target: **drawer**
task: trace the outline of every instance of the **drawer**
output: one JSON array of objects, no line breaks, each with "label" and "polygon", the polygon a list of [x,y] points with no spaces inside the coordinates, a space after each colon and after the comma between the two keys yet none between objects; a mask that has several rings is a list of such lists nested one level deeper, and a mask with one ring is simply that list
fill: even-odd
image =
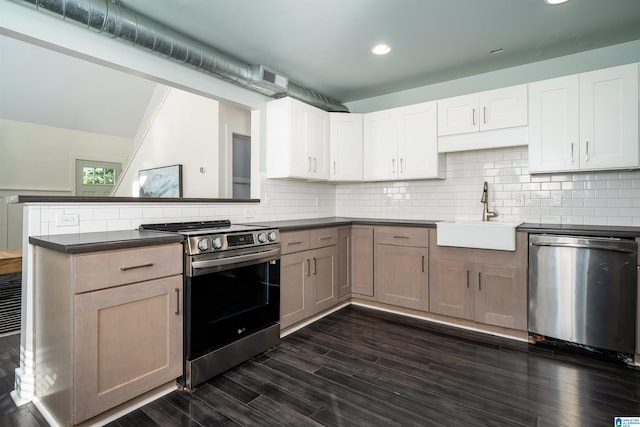
[{"label": "drawer", "polygon": [[310,236],[308,230],[302,230],[304,231],[280,232],[281,248],[281,254],[293,253],[301,251],[308,250],[310,246]]},{"label": "drawer", "polygon": [[149,280],[183,273],[183,247],[180,243],[171,245],[149,246],[139,248],[97,252],[74,256],[73,260],[75,273],[75,293],[79,293]]},{"label": "drawer", "polygon": [[310,230],[310,247],[311,249],[330,246],[336,245],[338,240],[338,232],[336,227],[331,228],[314,229]]},{"label": "drawer", "polygon": [[402,246],[425,247],[429,247],[429,229],[417,227],[406,227],[380,226],[375,228],[375,240],[376,244],[386,244]]}]

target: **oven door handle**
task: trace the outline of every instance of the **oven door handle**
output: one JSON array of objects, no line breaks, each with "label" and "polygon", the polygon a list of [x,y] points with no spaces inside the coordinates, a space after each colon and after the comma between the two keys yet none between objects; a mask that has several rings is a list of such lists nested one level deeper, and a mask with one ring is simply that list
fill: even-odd
[{"label": "oven door handle", "polygon": [[192,261],[191,265],[194,270],[197,269],[230,265],[242,262],[257,260],[262,259],[267,259],[279,256],[280,254],[280,249],[273,249],[271,250],[248,254],[218,259],[197,261]]}]

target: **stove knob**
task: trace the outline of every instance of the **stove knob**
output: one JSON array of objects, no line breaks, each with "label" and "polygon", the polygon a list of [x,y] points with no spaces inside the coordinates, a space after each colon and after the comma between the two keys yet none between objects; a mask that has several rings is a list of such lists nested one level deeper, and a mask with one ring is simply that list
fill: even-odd
[{"label": "stove knob", "polygon": [[258,234],[257,238],[260,243],[264,243],[267,242],[267,237],[266,233],[262,232]]},{"label": "stove knob", "polygon": [[201,251],[205,251],[209,249],[209,247],[208,240],[204,239],[203,239],[198,242],[198,249]]},{"label": "stove knob", "polygon": [[212,245],[214,249],[220,249],[222,246],[222,241],[220,237],[215,237],[217,238],[212,239]]},{"label": "stove knob", "polygon": [[276,240],[276,233],[272,231],[268,233],[268,240],[272,242]]}]

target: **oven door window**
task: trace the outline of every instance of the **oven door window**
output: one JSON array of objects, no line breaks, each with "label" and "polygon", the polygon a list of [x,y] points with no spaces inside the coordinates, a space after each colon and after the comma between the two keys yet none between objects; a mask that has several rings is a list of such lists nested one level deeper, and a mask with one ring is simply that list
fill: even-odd
[{"label": "oven door window", "polygon": [[280,294],[279,283],[279,261],[271,261],[188,278],[186,295],[187,301],[186,314],[187,318],[186,343],[186,357],[190,359],[225,345],[251,333],[278,322]]}]

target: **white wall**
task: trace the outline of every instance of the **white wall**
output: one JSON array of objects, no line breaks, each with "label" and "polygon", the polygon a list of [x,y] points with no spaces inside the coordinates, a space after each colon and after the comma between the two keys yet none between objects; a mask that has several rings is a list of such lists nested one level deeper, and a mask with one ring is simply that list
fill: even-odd
[{"label": "white wall", "polygon": [[17,248],[22,246],[22,216],[19,206],[7,205],[4,197],[17,194],[32,195],[75,195],[75,159],[109,161],[125,164],[133,147],[132,139],[8,120],[0,120],[0,248]]},{"label": "white wall", "polygon": [[[219,164],[219,128],[218,124],[219,106],[218,101],[173,88],[169,88],[153,119],[137,144],[126,170],[123,174],[113,195],[127,197],[138,197],[138,174],[139,170],[178,164],[182,164],[183,197],[219,198],[218,190],[219,186],[217,169]],[[201,168],[207,172],[202,174]]]}]

